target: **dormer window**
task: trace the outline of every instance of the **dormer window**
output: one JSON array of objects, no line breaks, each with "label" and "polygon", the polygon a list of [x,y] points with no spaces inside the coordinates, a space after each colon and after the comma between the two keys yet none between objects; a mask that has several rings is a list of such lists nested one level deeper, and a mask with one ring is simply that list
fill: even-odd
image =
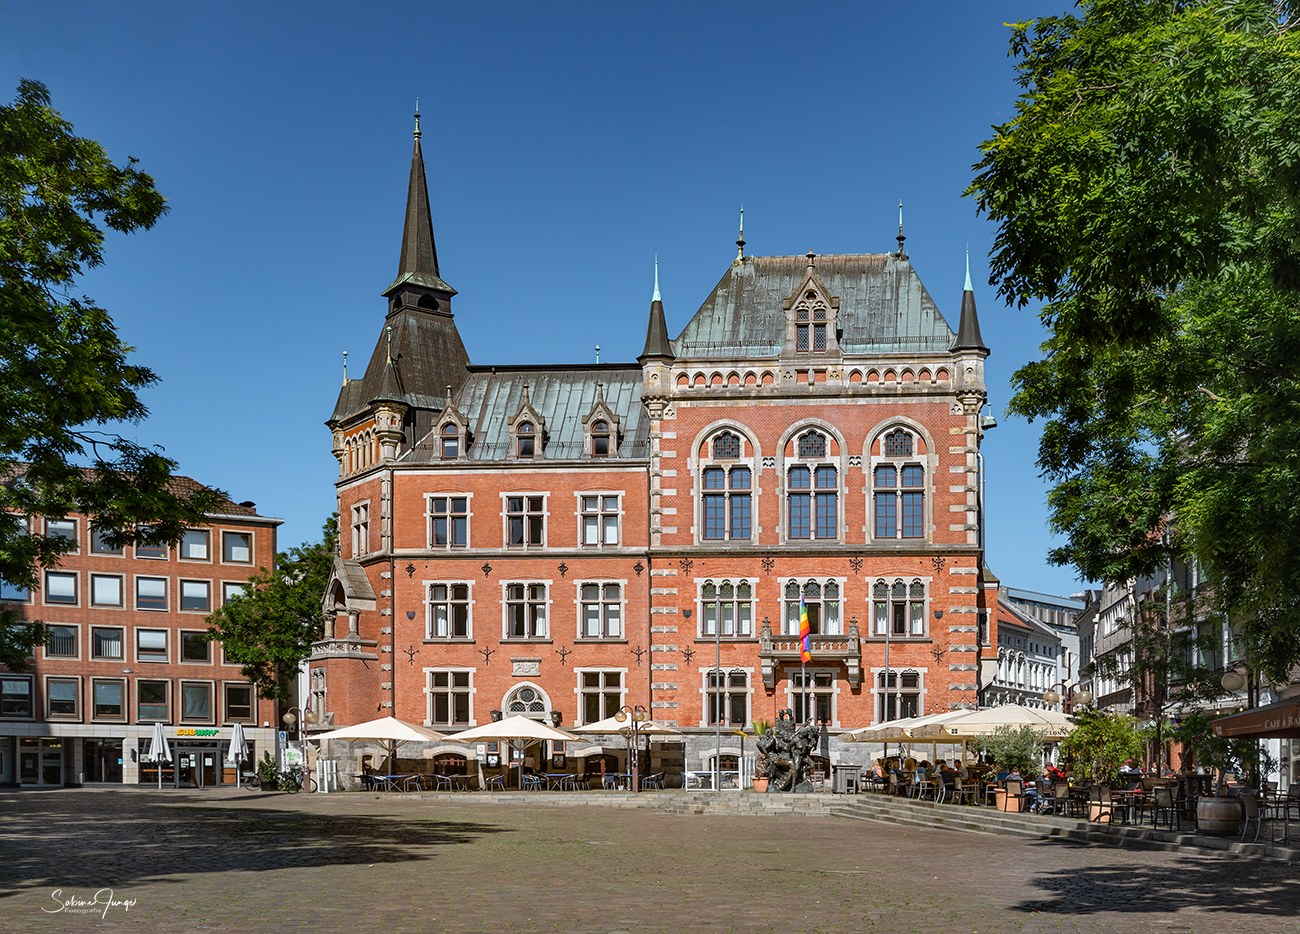
[{"label": "dormer window", "polygon": [[442,445],[442,459],[457,459],[459,452],[459,429],[454,423],[449,422],[443,426],[441,431]]},{"label": "dormer window", "polygon": [[523,458],[533,458],[535,454],[535,428],[531,422],[523,422],[517,426],[518,446],[518,457]]},{"label": "dormer window", "polygon": [[594,422],[591,427],[592,457],[608,457],[610,453],[610,432],[608,423],[602,420]]},{"label": "dormer window", "polygon": [[[802,353],[812,352],[821,353],[827,351],[827,309],[819,303],[813,307],[801,306],[796,309],[796,351]],[[803,298],[808,302],[816,302],[818,298],[816,291],[810,289]]]}]

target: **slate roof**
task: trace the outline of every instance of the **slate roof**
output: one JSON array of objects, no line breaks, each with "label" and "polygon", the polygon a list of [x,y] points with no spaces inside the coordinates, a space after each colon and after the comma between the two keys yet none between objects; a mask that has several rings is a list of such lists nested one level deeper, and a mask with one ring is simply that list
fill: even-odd
[{"label": "slate roof", "polygon": [[[842,332],[839,345],[846,354],[947,352],[956,337],[908,260],[893,254],[843,254],[817,256],[814,270],[832,296],[840,298],[838,325]],[[703,305],[672,344],[678,358],[707,358],[741,356],[775,356],[780,353],[785,333],[784,300],[791,296],[807,272],[807,258],[802,256],[748,257],[745,262],[732,264]]]},{"label": "slate roof", "polygon": [[[464,460],[470,462],[512,460],[510,422],[520,410],[526,385],[530,404],[544,420],[546,435],[541,462],[582,458],[584,449],[584,420],[597,401],[597,383],[602,384],[604,402],[619,419],[618,460],[647,457],[649,424],[641,404],[642,368],[635,364],[591,364],[569,366],[470,367],[469,376],[454,397],[455,406],[468,418],[472,440]],[[441,458],[436,428],[402,459],[423,463]]]}]

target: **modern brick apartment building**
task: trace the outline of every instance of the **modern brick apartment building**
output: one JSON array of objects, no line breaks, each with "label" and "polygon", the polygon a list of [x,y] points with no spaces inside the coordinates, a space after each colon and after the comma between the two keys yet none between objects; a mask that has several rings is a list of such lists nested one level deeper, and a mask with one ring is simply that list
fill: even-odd
[{"label": "modern brick apartment building", "polygon": [[[0,784],[40,787],[102,783],[159,784],[156,766],[142,761],[157,722],[164,724],[174,761],[161,767],[163,787],[206,787],[235,781],[234,771],[223,764],[234,722],[242,723],[254,755],[275,751],[275,704],[258,698],[235,664],[227,663],[220,644],[204,640],[206,615],[246,587],[247,578],[260,567],[273,567],[279,520],[260,516],[252,505],[228,503],[207,527],[187,531],[179,547],[108,548],[85,515],[73,514],[61,519],[30,517],[48,535],[66,536],[77,544],[56,567],[42,569],[36,591],[5,591],[0,600],[52,626],[49,642],[37,650],[32,673],[0,673]],[[198,488],[196,481],[179,476],[177,485]]]},{"label": "modern brick apartment building", "polygon": [[[574,726],[605,718],[623,705],[642,705],[684,737],[654,744],[650,769],[671,773],[734,766],[742,741],[731,731],[788,709],[824,724],[823,759],[861,762],[869,749],[838,742],[840,732],[901,716],[976,705],[981,660],[997,660],[989,615],[998,583],[982,569],[980,480],[986,356],[968,276],[957,333],[947,324],[900,246],[894,253],[754,257],[740,247],[717,286],[673,340],[656,281],[644,349],[636,363],[517,366],[472,365],[451,316],[455,290],[440,278],[417,128],[398,277],[386,291],[386,316],[364,377],[344,382],[329,425],[337,458],[341,551],[325,601],[327,632],[310,661],[310,690],[324,730],[390,714],[447,732],[487,722],[498,710]],[[563,751],[571,758],[620,766],[625,743],[615,736]],[[801,599],[813,630],[811,662],[801,666],[797,637]],[[450,744],[425,751],[455,767],[468,749]],[[334,750],[350,772],[353,750]]]}]

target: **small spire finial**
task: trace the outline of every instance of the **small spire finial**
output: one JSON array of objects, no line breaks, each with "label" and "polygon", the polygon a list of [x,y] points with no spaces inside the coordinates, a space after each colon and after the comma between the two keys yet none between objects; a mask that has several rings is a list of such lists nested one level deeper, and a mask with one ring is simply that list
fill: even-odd
[{"label": "small spire finial", "polygon": [[906,238],[903,232],[903,202],[900,197],[899,208],[899,231],[897,239],[899,245],[898,254],[900,258],[905,258],[906,254],[904,248],[904,242]]},{"label": "small spire finial", "polygon": [[652,302],[661,301],[661,296],[659,286],[657,253],[654,262],[654,289],[652,297]]},{"label": "small spire finial", "polygon": [[596,343],[595,348],[595,354],[596,356],[595,361],[598,365],[600,361],[600,345]]},{"label": "small spire finial", "polygon": [[414,117],[415,121],[414,138],[419,141],[421,135],[420,123],[419,102],[418,97],[417,97]]},{"label": "small spire finial", "polygon": [[808,261],[808,269],[811,270],[815,267],[815,260],[817,255],[811,248],[805,255]]},{"label": "small spire finial", "polygon": [[391,346],[391,336],[392,328],[389,324],[385,329],[386,333],[387,351],[387,360],[390,364],[392,361]]},{"label": "small spire finial", "polygon": [[347,371],[347,359],[348,353],[345,349],[343,352],[343,385],[346,386],[348,382]]},{"label": "small spire finial", "polygon": [[970,276],[969,249],[969,244],[967,244],[966,255],[966,266],[964,291],[973,291],[972,281]]},{"label": "small spire finial", "polygon": [[744,212],[743,203],[740,208],[740,215],[739,238],[736,242],[738,247],[737,262],[743,262],[745,258],[743,250],[745,245],[743,220]]}]

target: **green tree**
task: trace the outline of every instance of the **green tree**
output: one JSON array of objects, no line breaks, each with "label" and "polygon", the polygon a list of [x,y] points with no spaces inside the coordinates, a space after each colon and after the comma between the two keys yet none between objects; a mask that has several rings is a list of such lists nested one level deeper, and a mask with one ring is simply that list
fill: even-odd
[{"label": "green tree", "polygon": [[1001,768],[1018,770],[1023,778],[1033,781],[1042,769],[1044,733],[1027,724],[1016,729],[1006,724],[995,728],[993,732],[983,737],[979,744],[982,751],[993,758]]},{"label": "green tree", "polygon": [[969,192],[998,227],[991,276],[1003,297],[1021,306],[1040,300],[1049,335],[1043,357],[1015,373],[1012,412],[1045,421],[1037,464],[1053,484],[1049,499],[1050,525],[1066,539],[1049,560],[1075,566],[1085,579],[1123,582],[1159,569],[1174,555],[1197,562],[1214,610],[1237,623],[1250,652],[1272,680],[1284,680],[1300,654],[1300,496],[1300,261],[1300,62],[1297,4],[1247,0],[1080,0],[1077,13],[1013,25],[1011,44],[1022,92],[1014,119],[993,128]]},{"label": "green tree", "polygon": [[245,594],[231,600],[207,618],[209,639],[221,642],[229,659],[241,665],[243,674],[254,685],[261,697],[285,701],[293,700],[293,687],[300,663],[310,655],[312,643],[321,639],[323,633],[322,600],[332,570],[337,538],[337,518],[332,516],[323,524],[321,541],[291,548],[288,552],[276,554],[276,569],[261,568],[250,579],[250,588]]},{"label": "green tree", "polygon": [[1065,760],[1073,762],[1075,769],[1093,781],[1110,784],[1120,782],[1121,770],[1129,759],[1137,759],[1141,752],[1141,740],[1136,730],[1137,723],[1133,717],[1101,711],[1091,708],[1082,708],[1070,717],[1075,727],[1061,742],[1060,753]]},{"label": "green tree", "polygon": [[[97,142],[75,136],[71,125],[53,109],[45,86],[23,79],[12,104],[0,105],[0,581],[14,588],[35,588],[39,566],[55,566],[73,543],[44,535],[41,526],[27,527],[31,517],[61,518],[74,510],[90,516],[112,545],[177,542],[186,527],[205,523],[204,514],[225,499],[218,490],[177,488],[171,474],[177,465],[160,452],[101,429],[120,422],[139,423],[148,414],[137,393],[158,381],[151,370],[127,361],[131,349],[120,340],[109,313],[75,291],[79,274],[103,263],[104,228],[124,233],[151,228],[167,209],[150,176],[138,170],[132,157],[124,167],[113,164]],[[0,665],[25,671],[33,646],[45,640],[45,628],[37,621],[23,621],[11,607],[0,610]]]}]

